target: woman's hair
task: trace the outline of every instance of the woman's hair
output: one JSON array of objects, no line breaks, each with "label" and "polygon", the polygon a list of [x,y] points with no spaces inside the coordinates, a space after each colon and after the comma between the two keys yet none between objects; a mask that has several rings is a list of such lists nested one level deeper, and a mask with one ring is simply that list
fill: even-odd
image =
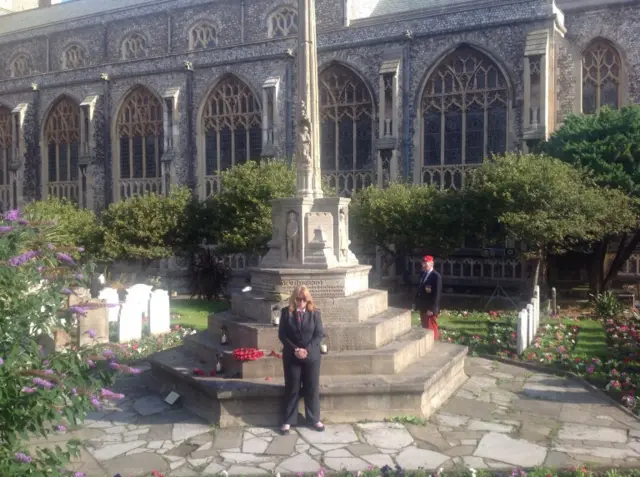
[{"label": "woman's hair", "polygon": [[294,288],[289,300],[289,311],[293,313],[296,309],[296,296],[304,295],[307,301],[306,304],[306,311],[312,312],[316,309],[313,303],[313,299],[307,287],[303,285]]}]

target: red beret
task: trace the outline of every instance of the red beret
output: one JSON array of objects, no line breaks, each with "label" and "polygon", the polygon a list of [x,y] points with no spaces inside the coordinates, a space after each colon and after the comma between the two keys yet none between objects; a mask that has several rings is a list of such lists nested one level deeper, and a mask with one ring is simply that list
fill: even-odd
[{"label": "red beret", "polygon": [[427,255],[425,256],[424,256],[422,261],[425,262],[434,262],[434,260],[433,256]]}]

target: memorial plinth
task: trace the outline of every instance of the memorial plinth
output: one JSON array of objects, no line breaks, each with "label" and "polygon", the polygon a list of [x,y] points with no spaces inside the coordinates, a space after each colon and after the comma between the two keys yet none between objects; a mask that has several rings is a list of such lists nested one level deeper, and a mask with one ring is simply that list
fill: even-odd
[{"label": "memorial plinth", "polygon": [[[401,415],[428,417],[465,381],[464,364],[467,347],[434,342],[433,331],[412,327],[409,310],[389,308],[387,292],[369,288],[369,266],[359,264],[349,245],[349,198],[323,197],[320,177],[318,88],[314,0],[298,0],[298,110],[296,156],[296,196],[272,201],[272,238],[259,267],[251,270],[251,291],[232,296],[230,311],[209,316],[208,330],[185,338],[184,346],[155,355],[151,361],[152,371],[158,389],[163,392],[174,391],[181,395],[184,406],[203,418],[221,426],[247,425],[280,425],[284,386],[276,321],[294,288],[300,284],[308,287],[321,314],[325,329],[325,344],[329,351],[322,359],[320,383],[321,414],[324,422],[348,422],[389,418]],[[235,348],[257,348],[265,351],[265,357],[251,362],[235,361],[231,354]],[[205,369],[207,376],[194,376],[193,368]],[[213,377],[208,373],[222,365],[222,371]]]}]

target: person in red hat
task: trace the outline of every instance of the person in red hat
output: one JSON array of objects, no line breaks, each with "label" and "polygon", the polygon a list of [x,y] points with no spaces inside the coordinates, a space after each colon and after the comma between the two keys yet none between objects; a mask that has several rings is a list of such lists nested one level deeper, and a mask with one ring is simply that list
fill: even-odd
[{"label": "person in red hat", "polygon": [[434,270],[434,258],[429,255],[423,257],[422,262],[423,271],[420,277],[420,280],[415,298],[414,308],[420,312],[421,323],[423,328],[430,329],[434,331],[434,339],[438,341],[439,335],[437,320],[440,310],[440,302],[442,291],[442,280],[440,274]]}]

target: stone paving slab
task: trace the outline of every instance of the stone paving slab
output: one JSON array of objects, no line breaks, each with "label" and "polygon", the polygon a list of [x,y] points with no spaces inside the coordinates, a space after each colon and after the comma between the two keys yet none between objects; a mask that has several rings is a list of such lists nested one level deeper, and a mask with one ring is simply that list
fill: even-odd
[{"label": "stone paving slab", "polygon": [[[130,476],[145,475],[155,469],[170,477],[217,475],[225,469],[230,475],[266,475],[275,472],[285,473],[316,472],[320,469],[356,471],[376,467],[399,465],[406,469],[445,469],[461,464],[482,469],[504,469],[542,465],[558,467],[592,463],[602,466],[640,467],[640,422],[614,406],[607,400],[571,380],[523,369],[516,366],[475,357],[467,357],[465,369],[470,378],[426,424],[413,423],[405,416],[406,425],[400,422],[365,422],[354,424],[327,424],[326,432],[320,433],[308,428],[294,428],[289,436],[280,436],[274,428],[238,428],[216,429],[181,409],[168,406],[157,396],[145,390],[146,375],[138,376],[138,388],[128,379],[125,384],[128,397],[102,412],[92,413],[83,427],[67,434],[54,436],[46,442],[34,440],[31,445],[55,445],[67,439],[77,438],[85,442],[82,456],[73,466],[73,470],[86,472],[87,477],[110,477],[117,473]],[[117,390],[124,386],[118,381]]]}]

